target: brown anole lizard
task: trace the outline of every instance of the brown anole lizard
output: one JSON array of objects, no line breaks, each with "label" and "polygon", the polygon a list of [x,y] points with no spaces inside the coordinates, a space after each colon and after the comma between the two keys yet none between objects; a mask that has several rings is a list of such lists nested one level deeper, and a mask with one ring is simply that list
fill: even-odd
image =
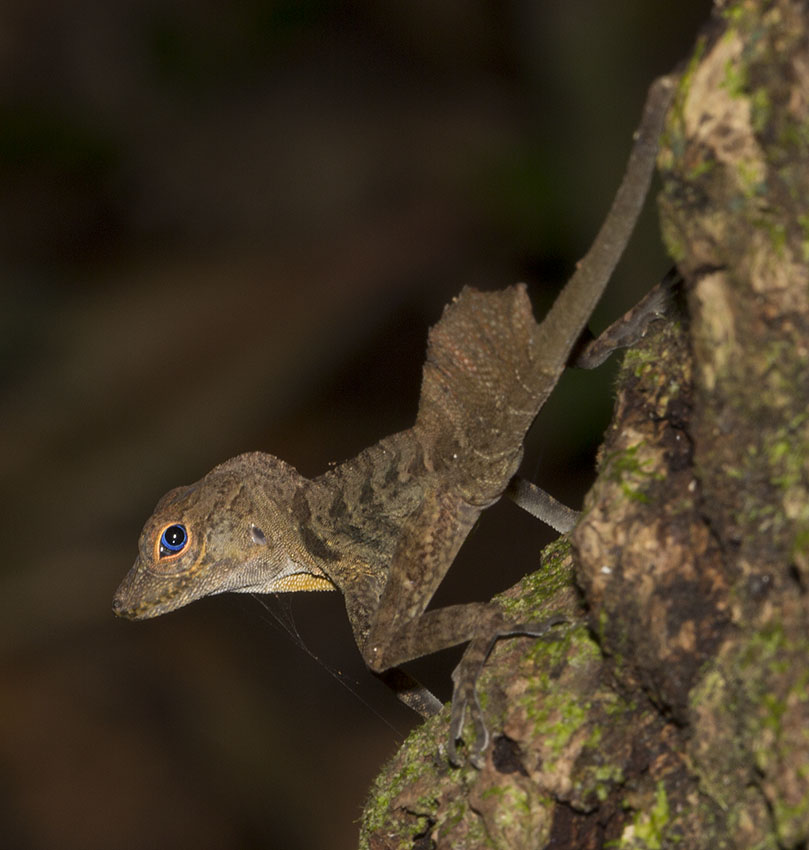
[{"label": "brown anole lizard", "polygon": [[623,181],[595,242],[541,323],[537,325],[523,284],[488,294],[465,288],[431,330],[415,426],[386,438],[311,481],[283,461],[264,453],[243,454],[218,466],[195,484],[174,489],[160,500],[140,535],[138,559],[114,595],[115,614],[138,620],[163,614],[201,597],[226,591],[269,592],[340,589],[356,641],[369,668],[387,677],[404,701],[427,716],[441,705],[397,666],[410,660],[463,642],[470,642],[455,672],[449,750],[452,760],[467,708],[476,729],[473,762],[487,746],[488,735],[476,694],[476,680],[495,639],[512,634],[543,635],[565,618],[557,616],[540,623],[511,623],[489,602],[425,609],[480,513],[508,491],[519,503],[566,531],[576,515],[554,506],[540,490],[512,480],[521,461],[525,434],[557,382],[628,241],[647,192],[663,122],[677,79],[663,76],[651,87]]}]

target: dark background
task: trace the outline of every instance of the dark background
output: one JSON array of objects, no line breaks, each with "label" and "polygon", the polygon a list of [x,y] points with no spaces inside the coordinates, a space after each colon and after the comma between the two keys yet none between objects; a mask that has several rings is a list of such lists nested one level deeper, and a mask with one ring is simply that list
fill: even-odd
[{"label": "dark background", "polygon": [[[211,466],[243,450],[270,450],[310,476],[413,421],[427,329],[463,283],[492,288],[526,279],[540,314],[587,248],[618,185],[648,83],[686,55],[710,2],[484,0],[145,2],[5,2],[0,13],[0,430],[0,606],[0,843],[5,848],[350,848],[369,781],[415,720],[362,668],[338,594],[302,594],[268,604],[292,617],[307,647],[358,691],[359,700],[280,632],[270,614],[249,596],[220,596],[146,623],[118,622],[109,611],[112,592],[132,562],[141,525],[164,490],[199,479]],[[611,406],[609,369],[567,378],[531,438],[525,470],[577,507]],[[453,570],[441,599],[484,599],[530,570],[548,533],[511,505],[489,511]],[[594,323],[598,328],[632,304],[666,269],[652,206]],[[417,667],[445,698],[454,654]]]}]

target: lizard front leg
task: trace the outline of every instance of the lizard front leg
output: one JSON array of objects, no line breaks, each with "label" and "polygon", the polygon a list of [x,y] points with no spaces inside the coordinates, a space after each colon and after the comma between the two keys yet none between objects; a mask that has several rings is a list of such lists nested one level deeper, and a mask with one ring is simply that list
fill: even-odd
[{"label": "lizard front leg", "polygon": [[366,663],[378,673],[416,658],[469,641],[469,646],[453,674],[454,688],[448,753],[452,762],[457,763],[455,743],[460,734],[466,712],[470,712],[476,735],[472,756],[472,763],[478,765],[489,738],[476,693],[477,680],[493,643],[500,637],[519,634],[543,636],[555,625],[566,621],[565,616],[555,615],[542,622],[532,623],[511,622],[504,618],[498,607],[491,603],[469,603],[425,611],[427,604],[455,557],[460,547],[483,507],[471,505],[449,488],[440,487],[427,494],[420,509],[403,533],[392,562],[389,578],[381,596],[366,638],[361,648]]},{"label": "lizard front leg", "polygon": [[[675,266],[635,306],[613,323],[598,336],[580,344],[573,354],[568,365],[576,368],[591,369],[598,368],[614,351],[635,345],[644,335],[653,322],[671,313],[677,292],[681,289],[683,280]],[[571,531],[579,519],[580,513],[568,507],[533,483],[516,474],[510,481],[505,493],[514,503],[561,534]]]},{"label": "lizard front leg", "polygon": [[389,639],[372,645],[369,653],[363,653],[372,669],[383,669],[468,641],[468,646],[452,675],[454,685],[448,746],[448,756],[453,765],[458,763],[456,742],[461,736],[465,717],[468,711],[475,733],[475,740],[471,750],[470,761],[478,768],[481,764],[482,754],[488,746],[489,734],[477,694],[477,681],[493,645],[499,638],[520,635],[544,637],[557,625],[568,622],[563,614],[556,614],[537,622],[521,623],[507,620],[497,605],[492,603],[469,603],[446,607],[426,612],[404,625]]}]

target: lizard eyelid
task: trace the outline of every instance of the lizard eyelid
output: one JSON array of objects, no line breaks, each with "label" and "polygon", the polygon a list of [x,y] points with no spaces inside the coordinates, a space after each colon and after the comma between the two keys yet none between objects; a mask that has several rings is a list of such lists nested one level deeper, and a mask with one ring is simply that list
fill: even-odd
[{"label": "lizard eyelid", "polygon": [[251,525],[250,529],[253,542],[260,545],[266,545],[266,539],[265,535],[261,529],[254,525]]}]

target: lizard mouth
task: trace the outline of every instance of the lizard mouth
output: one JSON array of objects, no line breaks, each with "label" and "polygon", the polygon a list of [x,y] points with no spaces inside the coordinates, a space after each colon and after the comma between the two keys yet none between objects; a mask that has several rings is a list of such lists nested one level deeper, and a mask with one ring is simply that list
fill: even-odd
[{"label": "lizard mouth", "polygon": [[190,577],[167,576],[164,580],[158,581],[143,568],[138,559],[114,594],[112,605],[113,612],[116,616],[133,620],[138,620],[152,618],[179,607],[190,599],[177,600],[179,596],[190,580]]},{"label": "lizard mouth", "polygon": [[160,611],[145,605],[128,606],[125,600],[121,596],[117,595],[113,598],[112,608],[113,612],[116,616],[132,620],[138,620],[147,618],[157,616],[161,613]]}]

